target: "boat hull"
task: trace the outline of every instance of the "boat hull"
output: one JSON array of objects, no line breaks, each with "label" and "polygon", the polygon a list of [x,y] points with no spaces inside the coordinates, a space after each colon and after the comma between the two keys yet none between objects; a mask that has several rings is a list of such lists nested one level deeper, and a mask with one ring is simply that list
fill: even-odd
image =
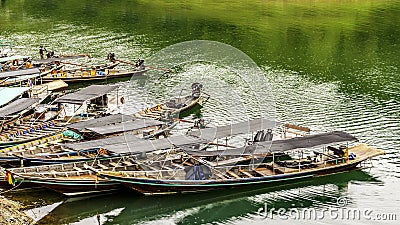
[{"label": "boat hull", "polygon": [[72,180],[64,179],[66,180],[56,179],[53,180],[49,179],[42,179],[26,178],[32,183],[38,184],[43,187],[50,189],[63,194],[67,196],[75,196],[84,195],[95,194],[103,192],[110,192],[119,190],[124,187],[120,183],[111,181],[104,180],[100,180],[96,181],[96,179],[90,180]]},{"label": "boat hull", "polygon": [[100,176],[114,181],[120,182],[126,187],[147,195],[160,194],[169,194],[191,192],[209,191],[214,190],[251,186],[264,187],[276,185],[280,183],[293,182],[300,180],[337,173],[340,172],[354,170],[360,162],[356,162],[340,164],[334,167],[329,167],[322,169],[306,172],[300,172],[252,178],[247,178],[237,179],[200,181],[174,180],[159,180],[119,177],[105,174],[101,174]]},{"label": "boat hull", "polygon": [[143,74],[147,72],[147,70],[142,70],[138,71],[131,71],[118,73],[114,74],[110,74],[106,76],[88,76],[82,77],[84,76],[72,77],[53,77],[47,76],[42,78],[43,82],[48,82],[57,80],[61,80],[67,83],[85,82],[102,81],[116,78],[120,78],[132,76],[140,76],[145,75]]}]

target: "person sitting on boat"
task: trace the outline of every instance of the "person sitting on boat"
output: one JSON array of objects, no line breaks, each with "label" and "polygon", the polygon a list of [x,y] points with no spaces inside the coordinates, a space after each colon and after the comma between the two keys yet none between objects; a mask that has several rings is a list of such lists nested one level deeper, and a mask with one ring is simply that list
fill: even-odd
[{"label": "person sitting on boat", "polygon": [[137,67],[141,70],[144,70],[145,68],[144,60],[140,59],[138,59],[137,63],[134,65]]},{"label": "person sitting on boat", "polygon": [[42,59],[44,59],[44,51],[48,52],[47,51],[46,48],[43,47],[43,45],[40,45],[39,52],[41,60]]},{"label": "person sitting on boat", "polygon": [[116,61],[115,57],[115,53],[112,52],[107,55],[107,60],[110,60],[112,62]]},{"label": "person sitting on boat", "polygon": [[14,66],[18,66],[19,62],[18,59],[16,59],[12,61],[12,65]]},{"label": "person sitting on boat", "polygon": [[106,76],[107,74],[103,71],[97,71],[97,75],[102,76]]},{"label": "person sitting on boat", "polygon": [[26,62],[26,67],[27,69],[32,68],[33,65],[32,64],[31,59],[28,59]]},{"label": "person sitting on boat", "polygon": [[48,51],[46,55],[48,59],[49,58],[54,58],[54,51]]}]

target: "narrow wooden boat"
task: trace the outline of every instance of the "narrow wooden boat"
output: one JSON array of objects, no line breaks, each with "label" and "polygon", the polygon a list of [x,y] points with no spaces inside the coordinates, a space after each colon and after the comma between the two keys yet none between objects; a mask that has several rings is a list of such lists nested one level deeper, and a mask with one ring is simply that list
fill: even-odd
[{"label": "narrow wooden boat", "polygon": [[49,136],[39,139],[22,144],[12,146],[6,148],[0,149],[0,166],[6,168],[16,167],[20,167],[24,166],[23,157],[25,155],[34,155],[51,154],[55,154],[65,152],[58,144],[64,137],[65,136],[61,133],[55,135]]},{"label": "narrow wooden boat", "polygon": [[69,70],[62,71],[64,70],[55,70],[47,75],[42,77],[42,81],[48,81],[61,80],[67,83],[81,82],[94,81],[99,81],[125,77],[136,76],[140,76],[144,75],[147,69],[142,67],[131,70],[117,69],[113,69],[117,64],[115,66],[103,68],[104,67],[96,67],[89,69],[83,69],[68,71]]},{"label": "narrow wooden boat", "polygon": [[[358,139],[344,132],[332,132],[281,140],[275,140],[269,139],[258,142],[253,142],[251,146],[247,146],[240,148],[226,149],[222,151],[204,151],[199,148],[194,148],[197,144],[192,143],[184,147],[174,148],[175,153],[179,149],[188,154],[178,159],[173,160],[173,167],[165,163],[166,167],[153,169],[147,166],[145,174],[134,171],[122,171],[118,174],[106,171],[97,171],[100,177],[123,183],[125,186],[145,194],[158,194],[206,191],[227,188],[258,185],[274,185],[279,182],[285,182],[321,176],[354,169],[362,163],[376,156],[384,154],[383,151],[370,147],[364,144],[357,144],[352,147],[344,146],[332,147],[338,143],[347,143]],[[225,127],[209,128],[203,129],[199,132],[193,132],[192,135],[197,135],[197,139],[208,140],[234,134],[242,133],[246,130],[253,130],[260,126],[260,120],[248,121],[247,128],[240,123]],[[283,158],[276,162],[275,154],[286,153],[292,157],[288,160]],[[275,125],[262,119],[263,127],[271,127]],[[329,146],[320,151],[316,151],[316,146]],[[272,161],[265,160],[266,155],[272,156]],[[140,165],[146,165],[143,161]]]},{"label": "narrow wooden boat", "polygon": [[[87,163],[93,168],[100,170],[113,168],[116,171],[129,168],[131,170],[135,169],[136,165],[130,157],[120,157],[118,158],[112,158],[99,160],[88,162],[76,162],[61,164],[57,164],[18,168],[7,169],[9,170],[6,170],[19,180],[23,180],[23,182],[28,182],[57,191],[67,196],[75,196],[87,194],[94,194],[104,192],[117,191],[122,187],[119,182],[111,181],[97,177],[94,172],[85,168],[84,165]],[[122,166],[115,166],[119,163]]]},{"label": "narrow wooden boat", "polygon": [[[133,142],[142,140],[153,137],[157,134],[166,133],[175,126],[175,123],[169,125],[158,121],[147,119],[137,119],[137,120],[95,127],[90,128],[100,135],[93,135],[89,136],[85,134],[86,141],[73,142],[76,141],[68,137],[67,131],[59,135],[48,137],[45,146],[38,146],[34,147],[28,143],[23,146],[19,145],[0,150],[5,153],[0,153],[0,164],[6,167],[15,166],[26,166],[63,163],[85,161],[96,159],[101,159],[113,157],[121,155],[130,155],[129,151],[124,152],[120,151],[113,152],[112,148],[109,150],[102,148],[102,146],[122,144],[128,142]],[[80,127],[78,123],[70,125],[76,129]],[[86,123],[90,125],[89,120],[81,123]],[[64,141],[70,141],[67,143],[61,144]],[[104,118],[94,119],[98,121]]]},{"label": "narrow wooden boat", "polygon": [[192,87],[192,94],[187,96],[174,98],[150,108],[147,108],[136,113],[135,116],[140,117],[144,117],[156,119],[169,119],[164,117],[175,116],[179,116],[179,113],[183,112],[192,108],[198,104],[202,104],[203,98],[206,94],[203,92],[203,88],[202,84],[197,83],[193,83],[191,89]]},{"label": "narrow wooden boat", "polygon": [[19,121],[21,123],[15,123],[16,126],[12,126],[2,131],[0,137],[0,147],[5,147],[23,143],[29,142],[46,137],[54,135],[58,133],[62,133],[64,126],[59,125],[56,121],[48,121],[47,122],[39,121],[34,122],[28,121],[23,122]]},{"label": "narrow wooden boat", "polygon": [[100,158],[95,160],[85,161],[46,165],[17,168],[10,168],[5,171],[12,174],[15,179],[21,180],[42,186],[56,191],[68,196],[74,196],[92,194],[103,192],[107,192],[119,190],[123,187],[121,183],[98,177],[93,170],[103,171],[104,170],[112,171],[117,174],[121,171],[126,171],[124,170],[143,172],[143,168],[160,168],[160,166],[167,163],[163,162],[155,161],[146,166],[140,165],[140,161],[138,161],[136,157],[131,155],[131,156],[112,157],[106,158]]},{"label": "narrow wooden boat", "polygon": [[364,145],[360,145],[349,149],[349,151],[357,156],[355,159],[341,158],[333,160],[324,160],[323,163],[315,164],[311,167],[301,167],[297,168],[280,166],[276,164],[267,163],[258,165],[256,169],[253,165],[218,166],[211,167],[199,161],[194,163],[192,167],[183,167],[170,170],[155,170],[142,172],[130,171],[125,171],[118,174],[110,172],[94,170],[98,172],[101,177],[124,184],[125,186],[145,194],[164,194],[205,191],[227,188],[249,186],[260,185],[264,187],[267,185],[277,185],[275,183],[292,181],[321,176],[354,169],[361,163],[377,155],[384,154],[383,152]]}]

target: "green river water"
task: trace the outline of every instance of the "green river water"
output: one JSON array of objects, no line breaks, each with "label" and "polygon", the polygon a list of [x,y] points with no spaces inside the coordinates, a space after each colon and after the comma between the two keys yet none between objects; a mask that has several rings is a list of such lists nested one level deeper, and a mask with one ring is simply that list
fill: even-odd
[{"label": "green river water", "polygon": [[[214,125],[225,124],[248,117],[269,116],[281,121],[310,127],[313,133],[337,130],[347,131],[371,146],[384,150],[388,153],[372,160],[374,168],[333,175],[313,180],[262,189],[246,189],[182,195],[148,197],[129,192],[87,198],[69,199],[48,190],[32,190],[9,193],[9,197],[23,202],[28,206],[30,213],[47,215],[37,223],[42,224],[258,224],[285,223],[354,224],[397,223],[393,220],[378,218],[378,214],[394,213],[400,221],[400,196],[397,192],[400,182],[400,162],[399,157],[400,139],[400,117],[400,0],[394,0],[314,0],[280,1],[276,0],[224,1],[194,0],[190,1],[100,0],[0,0],[0,39],[10,39],[20,53],[38,57],[38,46],[42,44],[60,54],[90,53],[93,59],[84,59],[91,63],[105,62],[106,53],[115,52],[118,58],[133,62],[136,58],[150,59],[151,66],[163,67],[168,63],[161,58],[153,58],[154,54],[166,47],[182,42],[196,40],[217,41],[234,47],[249,56],[262,71],[262,77],[245,77],[248,66],[212,65],[214,58],[206,59],[207,63],[192,59],[178,50],[170,55],[188,61],[180,67],[182,73],[157,79],[149,85],[144,78],[133,78],[118,83],[129,98],[126,111],[134,111],[177,94],[182,81],[188,82],[198,81],[204,84],[206,90],[212,97],[202,108],[195,111],[186,118],[203,117],[211,120]],[[266,204],[269,208],[300,209],[311,208],[319,210],[337,206],[338,198],[346,201],[348,208],[372,211],[370,220],[331,218],[312,220],[285,220],[276,216],[272,219],[261,217],[259,212]],[[218,48],[205,50],[224,58]],[[58,205],[54,210],[47,214],[46,209]]]}]

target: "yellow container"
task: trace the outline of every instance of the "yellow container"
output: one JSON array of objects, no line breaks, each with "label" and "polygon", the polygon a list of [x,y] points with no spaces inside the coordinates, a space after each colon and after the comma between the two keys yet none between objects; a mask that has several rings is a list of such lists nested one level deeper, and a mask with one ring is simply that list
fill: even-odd
[{"label": "yellow container", "polygon": [[96,75],[96,71],[95,70],[91,70],[90,72],[91,76],[95,76]]},{"label": "yellow container", "polygon": [[88,76],[88,72],[86,71],[84,71],[83,74],[83,76]]}]

